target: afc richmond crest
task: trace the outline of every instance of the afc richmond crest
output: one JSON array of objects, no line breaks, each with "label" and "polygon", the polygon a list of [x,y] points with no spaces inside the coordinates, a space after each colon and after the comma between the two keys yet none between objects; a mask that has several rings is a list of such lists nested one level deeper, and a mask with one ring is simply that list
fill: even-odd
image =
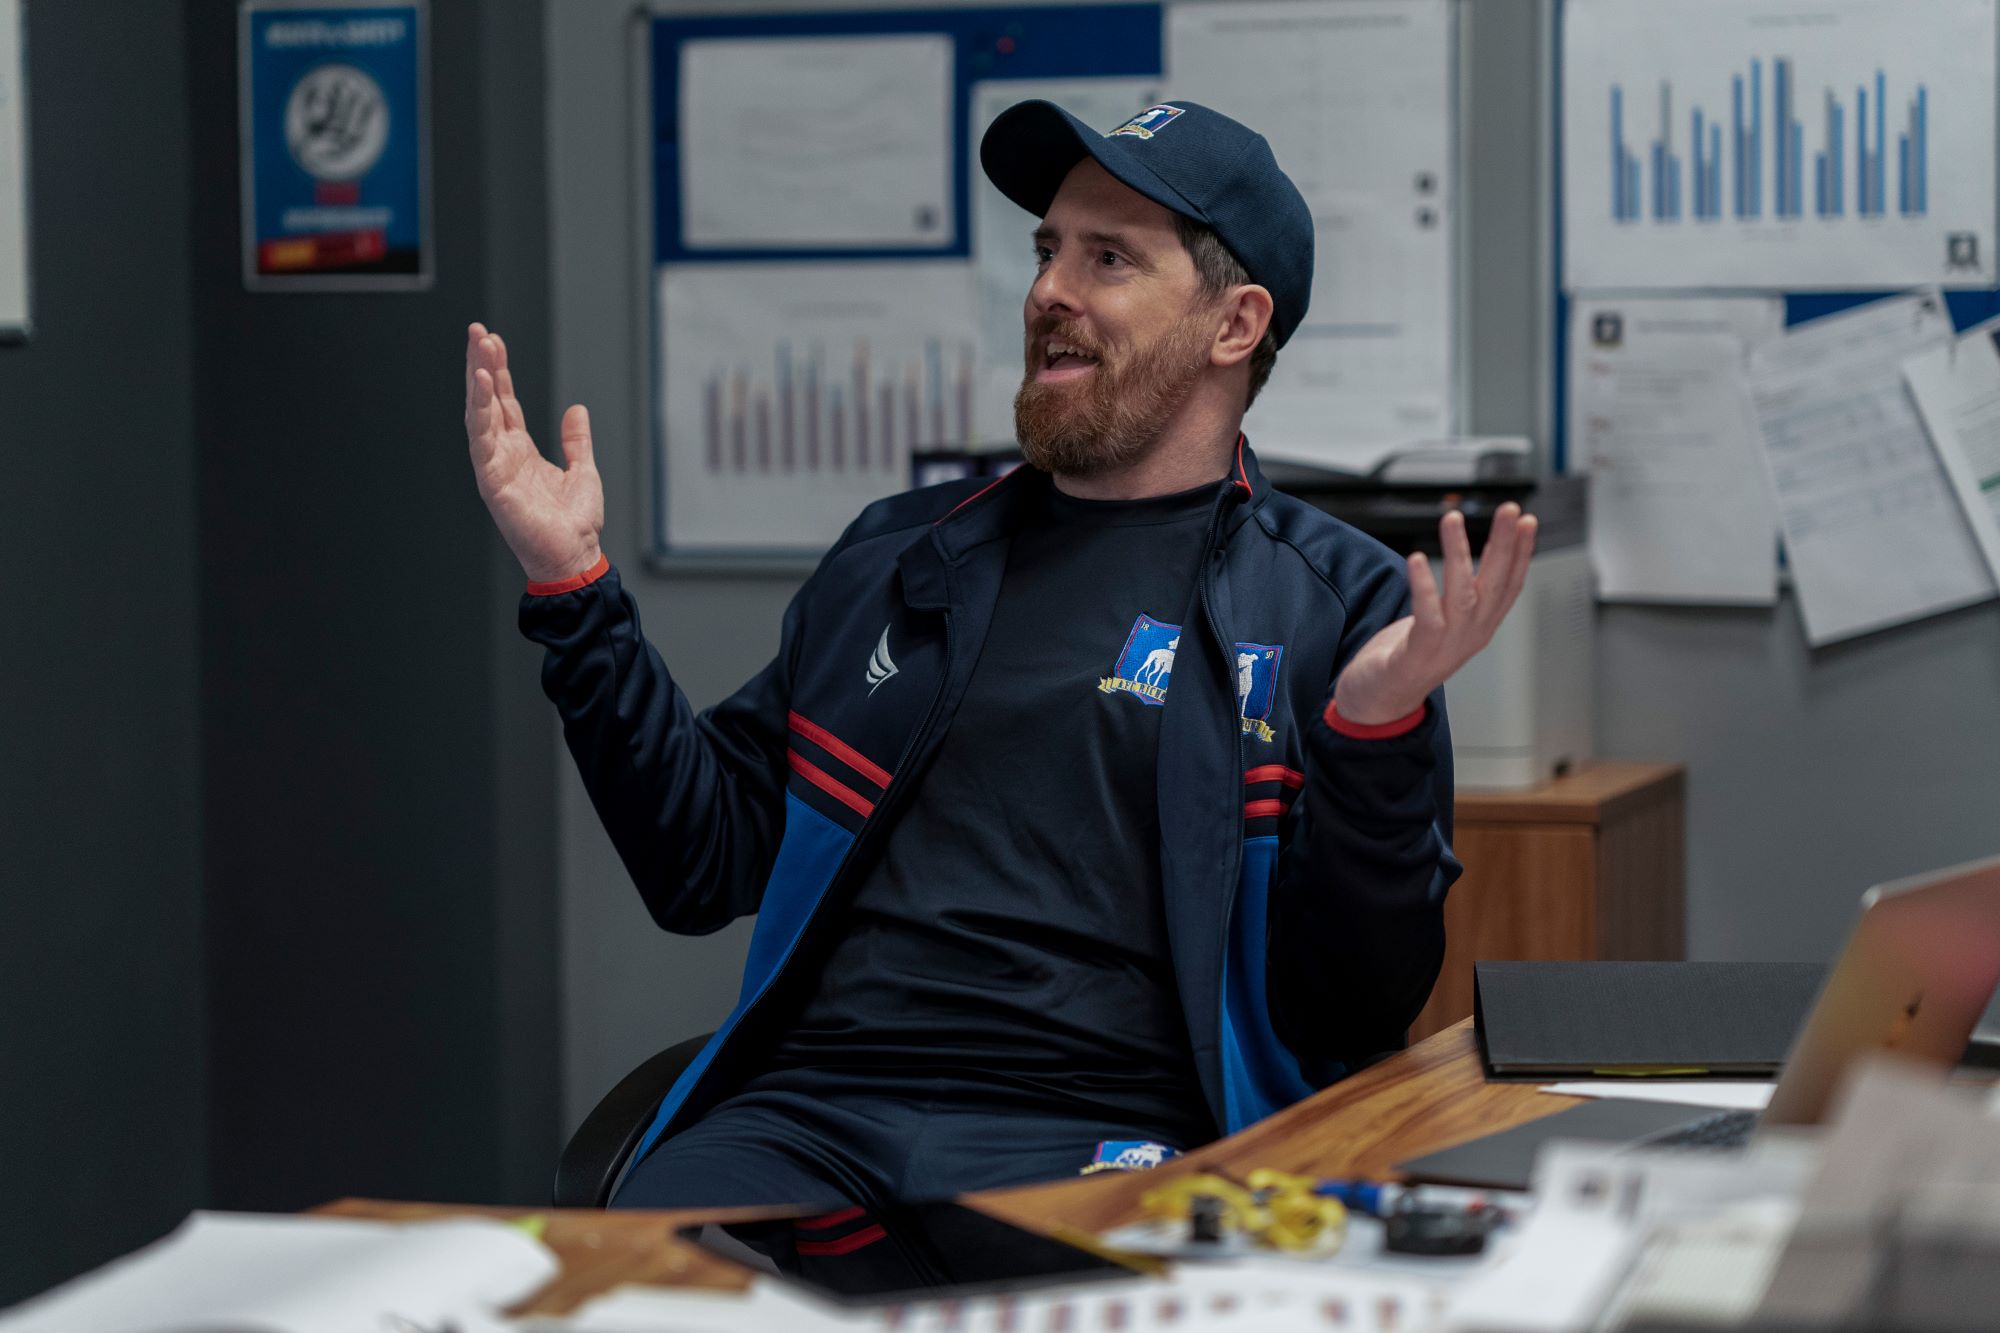
[{"label": "afc richmond crest", "polygon": [[1100,679],[1098,688],[1105,693],[1124,691],[1135,695],[1149,706],[1163,706],[1175,657],[1180,641],[1180,627],[1162,622],[1142,613],[1136,620],[1111,676]]},{"label": "afc richmond crest", "polygon": [[[1181,628],[1143,614],[1138,616],[1109,676],[1100,679],[1098,689],[1105,693],[1130,693],[1149,706],[1163,706],[1181,639]],[[1275,740],[1275,733],[1268,722],[1275,700],[1275,688],[1283,645],[1234,644],[1235,688],[1243,732],[1268,743]]]},{"label": "afc richmond crest", "polygon": [[1149,107],[1108,133],[1105,137],[1129,136],[1148,139],[1184,113],[1183,108],[1161,104]]}]

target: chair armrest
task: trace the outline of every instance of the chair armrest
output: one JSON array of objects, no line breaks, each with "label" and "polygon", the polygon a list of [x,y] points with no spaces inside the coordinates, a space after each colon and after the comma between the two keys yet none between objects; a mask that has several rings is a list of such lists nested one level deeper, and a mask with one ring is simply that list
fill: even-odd
[{"label": "chair armrest", "polygon": [[602,1208],[608,1205],[613,1188],[629,1158],[643,1137],[666,1094],[714,1034],[702,1034],[660,1052],[640,1064],[606,1094],[573,1133],[559,1158],[551,1200],[556,1207]]}]

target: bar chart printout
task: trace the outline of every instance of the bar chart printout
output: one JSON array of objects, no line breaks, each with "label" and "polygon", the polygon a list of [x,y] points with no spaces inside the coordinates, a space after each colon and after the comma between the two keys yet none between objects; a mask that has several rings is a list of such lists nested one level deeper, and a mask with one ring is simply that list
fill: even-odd
[{"label": "bar chart printout", "polygon": [[667,267],[660,278],[662,409],[658,429],[665,546],[677,551],[814,551],[829,547],[865,504],[910,487],[912,449],[960,445],[970,437],[975,391],[975,345],[970,331],[971,285],[964,265],[784,264]]},{"label": "bar chart printout", "polygon": [[1831,0],[1810,6],[1755,0],[1686,0],[1670,7],[1615,0],[1571,0],[1565,10],[1565,246],[1568,286],[1850,288],[1930,282],[1984,286],[1993,282],[1995,0]]}]

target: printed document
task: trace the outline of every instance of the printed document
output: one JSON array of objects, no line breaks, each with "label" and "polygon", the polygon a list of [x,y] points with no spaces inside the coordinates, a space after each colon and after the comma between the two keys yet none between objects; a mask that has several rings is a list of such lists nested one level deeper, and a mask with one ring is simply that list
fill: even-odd
[{"label": "printed document", "polygon": [[950,248],[957,240],[953,200],[952,40],[944,33],[884,36],[691,40],[682,45],[679,88],[682,239],[688,249]]},{"label": "printed document", "polygon": [[1297,185],[1316,219],[1314,280],[1307,318],[1281,352],[1270,382],[1247,417],[1244,429],[1261,454],[1350,471],[1368,472],[1398,445],[1456,435],[1453,293],[1455,268],[1454,77],[1457,49],[1452,6],[1445,0],[1229,0],[1168,6],[1168,89],[1257,128],[1268,138],[1278,163]]},{"label": "printed document", "polygon": [[1851,291],[1937,284],[1981,288],[1994,284],[1996,4],[1990,0],[1569,0],[1563,6],[1562,159],[1564,284],[1571,289],[1651,287]]},{"label": "printed document", "polygon": [[1606,298],[1576,300],[1571,309],[1569,439],[1590,478],[1589,544],[1601,599],[1769,605],[1776,601],[1777,520],[1758,450],[1756,421],[1744,379],[1750,349],[1782,331],[1782,301],[1767,299]]},{"label": "printed document", "polygon": [[1949,346],[1953,329],[1941,295],[1933,290],[1886,299],[1801,325],[1752,353],[1750,382],[1807,638],[1816,647],[1993,597],[1996,587],[1903,380],[1902,365],[1913,356]]},{"label": "printed document", "polygon": [[1904,373],[1938,455],[1992,575],[2000,581],[2000,346],[2000,321],[1990,321],[1970,331],[1949,346],[1928,352],[1905,362]]},{"label": "printed document", "polygon": [[976,393],[970,267],[962,262],[853,261],[669,265],[658,270],[660,484],[664,491],[664,547],[683,552],[818,552],[830,546],[865,504],[911,487],[913,450],[955,445],[969,437]]}]

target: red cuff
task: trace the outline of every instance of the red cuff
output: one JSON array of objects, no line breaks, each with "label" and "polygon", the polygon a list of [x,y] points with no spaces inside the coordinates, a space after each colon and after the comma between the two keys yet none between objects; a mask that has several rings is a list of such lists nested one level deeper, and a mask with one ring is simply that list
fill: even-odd
[{"label": "red cuff", "polygon": [[1330,699],[1322,715],[1328,726],[1337,733],[1354,739],[1369,740],[1387,739],[1407,733],[1422,723],[1426,716],[1427,704],[1420,704],[1418,708],[1404,717],[1382,724],[1357,724],[1340,717],[1334,702]]},{"label": "red cuff", "polygon": [[526,588],[527,594],[534,596],[549,596],[571,592],[587,586],[603,576],[610,568],[609,558],[601,553],[596,563],[582,573],[560,580],[540,582],[530,581]]}]

